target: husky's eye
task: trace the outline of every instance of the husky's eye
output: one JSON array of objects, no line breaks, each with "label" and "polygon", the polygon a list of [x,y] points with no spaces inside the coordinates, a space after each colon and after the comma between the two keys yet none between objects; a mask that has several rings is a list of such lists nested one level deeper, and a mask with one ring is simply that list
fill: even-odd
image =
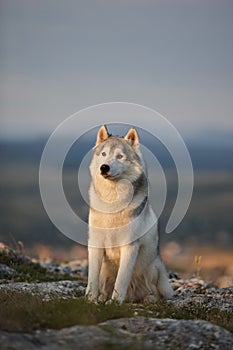
[{"label": "husky's eye", "polygon": [[102,156],[106,157],[104,156],[106,156],[106,152],[102,152]]},{"label": "husky's eye", "polygon": [[118,154],[116,158],[118,159],[122,159],[123,157],[123,155],[122,154]]}]

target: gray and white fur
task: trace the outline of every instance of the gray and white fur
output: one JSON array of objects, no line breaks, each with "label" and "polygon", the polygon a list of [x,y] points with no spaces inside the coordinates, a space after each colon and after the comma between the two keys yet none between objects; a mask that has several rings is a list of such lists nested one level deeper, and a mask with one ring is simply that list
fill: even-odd
[{"label": "gray and white fur", "polygon": [[135,129],[131,128],[125,137],[110,136],[105,125],[99,129],[90,167],[91,180],[90,189],[89,236],[88,245],[89,262],[88,285],[85,293],[90,301],[107,300],[115,300],[121,303],[125,301],[136,302],[155,302],[160,298],[172,298],[173,291],[169,283],[166,270],[159,253],[158,221],[148,201],[148,190],[147,171],[141,154],[138,135]]}]

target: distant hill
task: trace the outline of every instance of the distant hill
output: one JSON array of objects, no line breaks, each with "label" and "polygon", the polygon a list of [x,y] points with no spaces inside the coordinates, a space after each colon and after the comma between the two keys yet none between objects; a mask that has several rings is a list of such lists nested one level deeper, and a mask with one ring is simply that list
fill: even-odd
[{"label": "distant hill", "polygon": [[[195,170],[224,170],[233,171],[233,132],[219,132],[215,131],[203,132],[191,137],[187,137],[185,141],[187,147],[190,153],[193,164]],[[44,136],[33,140],[16,141],[12,140],[0,140],[0,158],[1,164],[14,163],[12,164],[22,163],[38,165],[39,164],[42,153],[48,138],[49,137]],[[96,132],[91,135],[88,134],[84,135],[73,145],[68,153],[65,163],[65,167],[71,167],[80,163],[87,152],[94,146]],[[160,162],[164,169],[170,169],[174,167],[171,157],[165,147],[155,138],[151,135],[141,130],[140,133],[142,144],[151,150]]]},{"label": "distant hill", "polygon": [[[183,221],[172,235],[162,235],[162,239],[167,241],[174,240],[183,244],[187,242],[202,244],[213,244],[231,247],[233,240],[233,219],[232,215],[233,195],[233,133],[218,133],[204,132],[186,139],[186,144],[190,152],[194,168],[195,176],[194,191],[190,207]],[[0,141],[0,241],[22,240],[28,247],[39,243],[62,247],[72,245],[74,243],[59,232],[49,219],[45,211],[41,200],[39,186],[38,169],[42,153],[48,138],[45,136],[37,139],[20,141],[6,140]],[[84,135],[73,145],[68,153],[64,164],[63,181],[63,188],[68,201],[74,211],[83,220],[87,220],[88,208],[81,195],[77,182],[77,170],[86,153],[94,146],[96,135],[96,129],[90,134]],[[161,232],[163,232],[172,208],[176,200],[177,190],[176,175],[174,171],[175,167],[172,159],[165,147],[151,135],[140,130],[141,143],[154,153],[165,171],[168,188],[166,204],[161,217]],[[87,174],[85,172],[83,187],[89,182]],[[156,195],[152,198],[157,201]]]}]

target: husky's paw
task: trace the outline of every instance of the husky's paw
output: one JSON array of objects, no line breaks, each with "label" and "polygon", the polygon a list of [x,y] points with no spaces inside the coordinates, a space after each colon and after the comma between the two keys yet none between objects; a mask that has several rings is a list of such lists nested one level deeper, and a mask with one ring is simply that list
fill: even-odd
[{"label": "husky's paw", "polygon": [[174,291],[170,285],[169,284],[166,288],[166,289],[163,290],[162,297],[165,299],[171,299],[174,295]]},{"label": "husky's paw", "polygon": [[114,289],[111,299],[113,303],[115,303],[119,304],[119,305],[123,303],[125,298],[124,298],[122,294],[121,294],[115,289]]},{"label": "husky's paw", "polygon": [[105,302],[106,305],[110,305],[114,304],[117,305],[121,305],[122,303],[116,299],[110,299]]},{"label": "husky's paw", "polygon": [[87,301],[90,303],[93,303],[98,304],[98,299],[97,298],[93,298],[93,297],[89,295],[85,296],[87,297]]},{"label": "husky's paw", "polygon": [[163,275],[159,280],[157,287],[160,294],[163,299],[171,299],[173,297],[174,293],[173,288],[172,288],[166,275]]},{"label": "husky's paw", "polygon": [[157,303],[160,298],[156,295],[152,294],[147,295],[145,298],[144,296],[143,303],[143,304],[147,305],[149,304],[153,304]]},{"label": "husky's paw", "polygon": [[98,302],[102,303],[106,303],[107,299],[107,297],[105,296],[106,295],[100,294],[98,298]]},{"label": "husky's paw", "polygon": [[88,302],[96,303],[97,305],[98,300],[98,296],[93,294],[94,293],[90,293],[92,292],[87,290],[85,296],[87,298]]}]

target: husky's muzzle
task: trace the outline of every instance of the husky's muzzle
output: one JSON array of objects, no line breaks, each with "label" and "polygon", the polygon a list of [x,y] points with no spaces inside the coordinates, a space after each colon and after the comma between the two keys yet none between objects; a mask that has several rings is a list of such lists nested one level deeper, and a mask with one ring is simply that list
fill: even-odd
[{"label": "husky's muzzle", "polygon": [[107,176],[109,171],[110,171],[110,166],[107,164],[103,164],[103,166],[102,164],[100,168],[101,174],[102,176],[106,177]]}]

